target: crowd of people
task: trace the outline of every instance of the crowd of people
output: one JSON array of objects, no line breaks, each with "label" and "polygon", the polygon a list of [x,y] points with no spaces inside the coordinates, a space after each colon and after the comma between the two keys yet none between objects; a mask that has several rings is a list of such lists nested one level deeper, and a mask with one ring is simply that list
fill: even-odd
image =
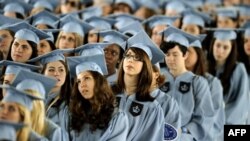
[{"label": "crowd of people", "polygon": [[168,140],[181,141],[223,141],[224,135],[224,125],[246,125],[250,123],[250,0],[245,0],[0,0],[0,73],[1,77],[0,108],[0,140],[33,141],[162,141]]}]

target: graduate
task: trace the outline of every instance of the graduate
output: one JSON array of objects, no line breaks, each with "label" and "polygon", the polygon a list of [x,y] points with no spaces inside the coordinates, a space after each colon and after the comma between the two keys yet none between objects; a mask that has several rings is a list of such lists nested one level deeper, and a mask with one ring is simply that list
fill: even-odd
[{"label": "graduate", "polygon": [[46,106],[46,116],[55,123],[61,127],[64,131],[68,131],[68,111],[68,107],[70,100],[71,87],[70,76],[68,69],[67,63],[63,54],[72,52],[72,50],[68,49],[66,50],[55,50],[49,53],[30,60],[30,62],[38,62],[43,65],[43,68],[41,72],[43,75],[56,79],[57,81],[53,88],[48,92],[45,102]]},{"label": "graduate", "polygon": [[214,125],[209,133],[212,135],[210,139],[207,140],[212,140],[216,141],[223,140],[224,134],[225,114],[224,107],[223,92],[223,88],[219,79],[209,73],[208,73],[206,56],[205,55],[204,51],[202,50],[201,39],[199,39],[190,44],[188,48],[188,56],[185,62],[186,69],[193,72],[194,74],[199,75],[205,78],[208,82],[211,93],[215,115]]},{"label": "graduate", "polygon": [[210,73],[220,79],[221,83],[223,87],[223,97],[225,105],[225,116],[226,120],[225,124],[246,124],[247,117],[248,113],[248,108],[246,108],[246,104],[249,104],[249,88],[248,75],[245,68],[244,64],[237,62],[237,45],[236,40],[237,36],[235,30],[218,29],[214,31],[213,38],[209,51],[208,58],[209,64],[209,73]]},{"label": "graduate", "polygon": [[43,55],[49,53],[54,50],[56,49],[56,47],[54,41],[55,41],[54,34],[60,33],[59,32],[59,30],[55,29],[48,29],[46,30],[42,30],[45,32],[49,35],[49,37],[45,39],[41,40],[40,41],[37,47],[38,52],[38,56]]},{"label": "graduate", "polygon": [[[47,95],[54,86],[56,82],[56,80],[48,77],[46,77],[41,74],[36,73],[32,72],[28,72],[24,70],[20,70],[16,76],[12,84],[12,86],[14,86],[19,90],[27,93],[34,96],[41,97],[45,99]],[[44,101],[33,101],[33,107],[31,113],[31,120],[32,124],[31,126],[34,131],[40,135],[45,137],[49,140],[53,141],[58,140],[68,140],[67,137],[68,137],[66,132],[62,132],[64,131],[57,125],[48,119],[46,118],[45,111],[45,106]]]},{"label": "graduate", "polygon": [[7,94],[0,103],[0,119],[15,123],[21,123],[27,125],[21,129],[20,130],[16,137],[17,141],[47,141],[47,139],[39,135],[31,129],[32,122],[31,121],[31,111],[33,107],[32,102],[34,100],[43,100],[42,97],[36,97],[21,91],[11,86],[7,85],[1,85],[1,89],[2,88],[6,89]]},{"label": "graduate", "polygon": [[[56,23],[59,30],[60,28],[61,30],[61,31],[58,36],[55,44],[57,49],[61,49],[76,48],[79,46],[83,45],[87,40],[88,34],[87,34],[93,27],[88,24],[88,23],[80,21],[80,20],[76,18],[71,15],[66,15],[66,16],[62,18]],[[86,37],[86,41],[85,39]]]},{"label": "graduate", "polygon": [[202,77],[196,75],[186,69],[185,65],[185,61],[188,55],[187,49],[188,49],[190,43],[198,39],[198,37],[193,36],[173,27],[169,27],[161,33],[164,34],[164,39],[160,47],[166,55],[165,60],[167,67],[160,70],[167,78],[165,84],[161,88],[161,90],[170,95],[176,99],[179,105],[181,114],[181,126],[182,132],[180,140],[190,141],[197,140],[201,141],[209,138],[209,132],[211,128],[214,123],[214,112],[213,103],[211,98],[211,94],[209,89],[207,80]]},{"label": "graduate", "polygon": [[128,118],[126,114],[122,111],[115,107],[115,96],[112,91],[104,75],[107,74],[107,70],[105,62],[104,54],[98,54],[100,55],[69,57],[68,56],[67,60],[69,64],[71,75],[75,77],[75,81],[72,93],[70,105],[69,109],[71,117],[70,122],[71,136],[71,140],[82,140],[91,141],[95,140],[106,141],[127,141],[128,129],[129,129]]},{"label": "graduate", "polygon": [[238,26],[238,17],[239,19],[238,15],[237,10],[235,7],[229,7],[231,8],[227,7],[223,7],[221,8],[217,8],[216,11],[216,27],[219,28],[237,28]]},{"label": "graduate", "polygon": [[160,104],[152,97],[150,93],[151,88],[153,71],[152,69],[152,65],[159,61],[164,55],[156,46],[151,40],[148,36],[146,32],[142,31],[128,39],[128,47],[120,64],[118,71],[118,75],[117,82],[113,86],[113,92],[117,95],[118,103],[119,108],[123,110],[127,113],[129,120],[129,132],[126,140],[145,140],[149,141],[162,140],[164,139],[164,114]]},{"label": "graduate", "polygon": [[14,40],[10,49],[9,54],[7,58],[7,60],[11,60],[18,62],[25,63],[30,59],[36,57],[37,57],[37,46],[41,40],[49,37],[46,33],[40,30],[35,28],[26,22],[20,22],[15,24],[14,24],[7,27],[7,29],[8,29],[15,33],[14,38]]}]

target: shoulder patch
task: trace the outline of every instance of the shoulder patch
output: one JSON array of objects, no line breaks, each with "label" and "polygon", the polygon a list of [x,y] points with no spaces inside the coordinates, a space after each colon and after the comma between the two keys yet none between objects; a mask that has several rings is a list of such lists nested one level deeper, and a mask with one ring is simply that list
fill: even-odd
[{"label": "shoulder patch", "polygon": [[185,93],[189,91],[190,89],[191,83],[189,82],[185,82],[181,81],[179,87],[179,91],[184,94]]},{"label": "shoulder patch", "polygon": [[167,123],[165,123],[164,126],[164,141],[171,141],[176,139],[178,134],[177,130],[171,125]]},{"label": "shoulder patch", "polygon": [[133,101],[131,104],[130,109],[129,107],[129,111],[133,116],[137,116],[140,115],[143,109],[143,104],[138,103]]},{"label": "shoulder patch", "polygon": [[166,93],[167,92],[170,90],[170,82],[165,82],[160,88],[160,90]]}]

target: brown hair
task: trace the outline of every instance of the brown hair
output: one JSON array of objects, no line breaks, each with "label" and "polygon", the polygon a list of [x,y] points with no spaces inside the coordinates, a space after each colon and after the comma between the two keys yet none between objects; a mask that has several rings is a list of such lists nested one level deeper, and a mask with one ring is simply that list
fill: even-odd
[{"label": "brown hair", "polygon": [[207,71],[207,62],[206,57],[204,52],[201,48],[195,47],[193,47],[197,55],[197,61],[194,67],[193,73],[198,75],[205,76],[205,75]]},{"label": "brown hair", "polygon": [[[130,50],[134,52],[137,55],[142,58],[143,62],[142,70],[139,75],[139,78],[137,84],[136,95],[136,99],[139,101],[153,101],[154,99],[150,94],[150,88],[152,80],[152,71],[153,71],[151,62],[147,54],[141,49],[134,47],[130,47],[125,53],[125,54]],[[119,66],[117,83],[112,87],[115,94],[117,94],[122,93],[125,88],[126,88],[124,80],[124,73],[123,66],[124,58]]]},{"label": "brown hair", "polygon": [[161,87],[165,82],[165,77],[166,79],[165,75],[160,73],[160,71],[159,67],[158,67],[155,65],[151,66],[153,67],[153,72],[156,72],[154,73],[158,72],[159,74],[159,76],[156,81],[157,81],[158,87]]},{"label": "brown hair", "polygon": [[[223,91],[224,95],[227,94],[228,91],[230,87],[230,79],[234,70],[236,66],[237,56],[237,44],[235,40],[231,40],[232,48],[232,49],[227,59],[226,58],[225,66],[224,70],[220,76],[217,77],[221,80],[221,82],[223,87]],[[215,76],[216,74],[216,70],[215,65],[216,67],[216,61],[213,54],[213,47],[215,40],[214,38],[211,43],[208,55],[208,63],[209,69],[208,67],[209,73],[210,73]]]},{"label": "brown hair", "polygon": [[79,132],[85,123],[87,123],[91,125],[90,127],[92,131],[94,131],[98,128],[99,129],[103,129],[107,128],[108,124],[112,117],[112,115],[114,111],[115,96],[112,91],[110,87],[108,82],[104,76],[99,73],[95,71],[87,71],[93,76],[95,83],[94,95],[93,100],[95,102],[90,102],[90,101],[82,97],[82,96],[78,89],[78,85],[77,81],[75,81],[71,98],[71,101],[69,105],[69,109],[71,113],[71,117],[70,122],[71,128]]}]

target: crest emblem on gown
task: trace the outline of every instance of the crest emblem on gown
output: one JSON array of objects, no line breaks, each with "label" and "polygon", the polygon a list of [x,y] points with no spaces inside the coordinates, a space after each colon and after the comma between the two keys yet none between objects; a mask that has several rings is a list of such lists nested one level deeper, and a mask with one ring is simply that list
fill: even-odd
[{"label": "crest emblem on gown", "polygon": [[130,107],[129,111],[133,116],[137,116],[141,114],[143,107],[143,105],[139,103],[135,102],[132,102],[131,106]]},{"label": "crest emblem on gown", "polygon": [[167,123],[165,123],[164,126],[164,141],[169,141],[173,140],[177,138],[177,130],[171,125]]},{"label": "crest emblem on gown", "polygon": [[180,92],[184,94],[185,93],[189,91],[190,89],[190,84],[191,86],[190,82],[180,82],[179,89]]},{"label": "crest emblem on gown", "polygon": [[160,88],[160,90],[166,93],[167,92],[170,90],[170,82],[165,82]]}]

